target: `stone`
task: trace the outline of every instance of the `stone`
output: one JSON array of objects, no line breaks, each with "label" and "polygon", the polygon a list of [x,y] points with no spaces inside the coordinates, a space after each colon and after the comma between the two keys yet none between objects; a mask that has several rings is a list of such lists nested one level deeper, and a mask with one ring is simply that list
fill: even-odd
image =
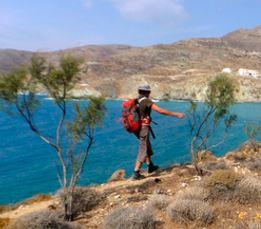
[{"label": "stone", "polygon": [[182,184],[181,182],[181,186],[184,188],[188,186],[188,184],[183,182]]},{"label": "stone", "polygon": [[156,191],[155,189],[153,193],[156,194],[163,194],[164,192],[160,189],[156,189]]},{"label": "stone", "polygon": [[126,176],[125,170],[118,170],[114,172],[108,181],[110,183],[112,182],[125,180],[125,176]]}]

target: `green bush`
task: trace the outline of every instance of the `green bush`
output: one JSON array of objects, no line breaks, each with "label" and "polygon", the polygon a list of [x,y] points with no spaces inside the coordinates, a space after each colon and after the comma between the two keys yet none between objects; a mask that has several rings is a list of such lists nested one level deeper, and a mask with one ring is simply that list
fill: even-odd
[{"label": "green bush", "polygon": [[205,178],[204,183],[206,187],[211,188],[216,186],[217,185],[221,185],[229,189],[234,189],[236,185],[242,178],[240,175],[235,172],[231,170],[216,170],[218,171],[214,171],[212,175],[208,177]]},{"label": "green bush", "polygon": [[219,199],[226,201],[230,199],[233,194],[235,190],[236,186],[242,178],[240,175],[231,170],[215,170],[211,176],[204,178],[206,179],[203,181],[204,189],[205,187],[208,191],[208,199],[214,200]]},{"label": "green bush", "polygon": [[103,224],[103,228],[106,229],[154,229],[155,227],[155,220],[154,220],[152,212],[147,208],[141,207],[126,207],[122,208],[119,208],[111,212],[105,219]]},{"label": "green bush", "polygon": [[205,178],[203,183],[205,187],[208,191],[208,199],[213,200],[220,200],[232,202],[236,202],[241,204],[245,204],[252,203],[261,204],[261,183],[260,179],[253,177],[244,177],[232,171],[228,170],[220,170],[215,172],[209,177]]}]

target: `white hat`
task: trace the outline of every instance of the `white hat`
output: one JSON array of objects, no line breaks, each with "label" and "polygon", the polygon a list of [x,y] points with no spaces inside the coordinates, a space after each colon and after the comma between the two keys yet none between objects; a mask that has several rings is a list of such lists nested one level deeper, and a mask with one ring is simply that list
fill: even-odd
[{"label": "white hat", "polygon": [[151,90],[151,89],[150,85],[141,85],[143,86],[139,86],[138,89],[140,91],[146,91],[150,92]]}]

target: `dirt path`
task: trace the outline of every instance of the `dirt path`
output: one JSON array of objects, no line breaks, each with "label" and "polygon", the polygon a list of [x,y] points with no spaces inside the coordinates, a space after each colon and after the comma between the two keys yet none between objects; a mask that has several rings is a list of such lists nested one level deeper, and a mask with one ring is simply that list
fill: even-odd
[{"label": "dirt path", "polygon": [[53,199],[51,200],[43,201],[34,203],[29,205],[22,205],[20,206],[16,209],[0,214],[0,218],[4,218],[15,219],[28,214],[43,210],[47,209],[50,205],[54,205],[58,204],[58,200],[57,199]]}]

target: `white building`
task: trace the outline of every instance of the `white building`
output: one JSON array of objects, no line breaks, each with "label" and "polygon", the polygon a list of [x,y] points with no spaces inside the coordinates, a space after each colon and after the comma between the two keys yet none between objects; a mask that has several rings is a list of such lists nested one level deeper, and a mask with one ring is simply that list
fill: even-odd
[{"label": "white building", "polygon": [[246,77],[248,77],[257,78],[255,79],[259,78],[259,72],[255,70],[252,70],[240,68],[238,71],[238,74],[241,76]]},{"label": "white building", "polygon": [[228,73],[231,74],[232,72],[231,68],[225,68],[221,71],[224,73]]}]

